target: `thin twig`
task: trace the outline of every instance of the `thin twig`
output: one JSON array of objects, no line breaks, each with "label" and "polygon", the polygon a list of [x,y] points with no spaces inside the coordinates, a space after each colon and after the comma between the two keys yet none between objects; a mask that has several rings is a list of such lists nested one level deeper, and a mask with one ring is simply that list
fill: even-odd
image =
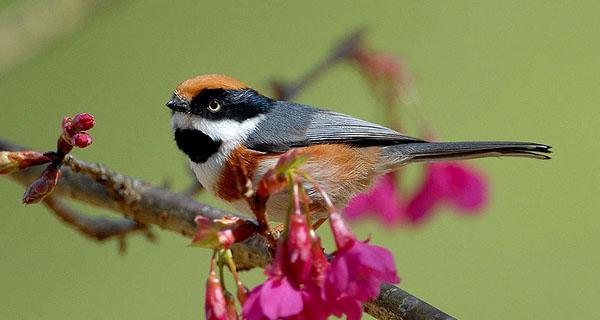
[{"label": "thin twig", "polygon": [[329,55],[325,57],[322,61],[318,63],[305,74],[296,81],[290,82],[286,82],[274,80],[271,81],[271,85],[275,98],[279,100],[291,100],[301,91],[305,89],[308,85],[315,81],[317,78],[336,64],[348,58],[352,53],[361,43],[364,37],[365,31],[364,27],[351,33],[337,44]]},{"label": "thin twig", "polygon": [[[201,215],[209,219],[214,219],[233,214],[198,202],[190,197],[153,186],[147,182],[114,172],[101,165],[86,162],[69,157],[62,169],[62,176],[53,194],[66,197],[117,212],[125,217],[146,225],[153,224],[165,229],[190,237],[194,234],[196,227],[194,216]],[[383,286],[378,298],[364,304],[365,311],[379,319],[453,319],[451,317],[419,299],[394,286]],[[239,270],[266,266],[272,259],[267,241],[262,236],[254,236],[241,243],[237,243],[232,247],[233,257]],[[37,178],[43,169],[39,166],[8,175],[20,183],[27,185]],[[0,139],[0,150],[13,151],[21,150],[25,148]],[[248,228],[258,228],[252,219],[244,218]]]}]

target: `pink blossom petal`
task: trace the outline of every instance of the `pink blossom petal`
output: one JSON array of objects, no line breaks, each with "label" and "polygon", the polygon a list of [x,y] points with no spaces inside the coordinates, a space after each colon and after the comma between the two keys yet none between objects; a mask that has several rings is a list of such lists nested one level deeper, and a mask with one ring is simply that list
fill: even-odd
[{"label": "pink blossom petal", "polygon": [[426,166],[426,175],[425,180],[422,186],[409,203],[407,209],[407,217],[414,223],[421,223],[429,216],[438,205],[446,204],[451,205],[459,209],[458,213],[467,214],[475,213],[486,204],[488,191],[487,184],[484,175],[463,163],[433,163]]},{"label": "pink blossom petal", "polygon": [[448,184],[448,201],[456,206],[456,207],[465,211],[474,211],[483,207],[487,201],[487,183],[485,177],[479,172],[465,165],[453,164],[449,164],[446,168],[446,180]]},{"label": "pink blossom petal", "polygon": [[397,275],[392,255],[387,249],[358,241],[345,225],[338,212],[330,211],[330,222],[338,250],[333,259],[326,275],[326,288],[325,292],[328,299],[335,301],[348,298],[363,302],[378,296],[381,283],[396,283],[400,281]]},{"label": "pink blossom petal", "polygon": [[363,242],[357,241],[352,249],[356,251],[356,254],[364,264],[365,266],[370,267],[372,271],[377,273],[378,278],[382,280],[385,283],[398,283],[400,280],[396,273],[396,269],[393,257],[390,251],[382,247],[368,244]]},{"label": "pink blossom petal", "polygon": [[267,318],[273,320],[291,316],[298,314],[303,310],[303,303],[302,294],[297,290],[285,279],[269,279],[261,286],[260,295],[260,304],[262,311]]},{"label": "pink blossom petal", "polygon": [[330,305],[322,300],[322,288],[316,285],[312,284],[308,284],[302,291],[303,300],[305,308],[303,310],[300,314],[291,318],[295,320],[324,320],[328,319],[329,315],[331,314]]},{"label": "pink blossom petal", "polygon": [[361,303],[357,300],[347,297],[336,300],[331,306],[332,308],[332,314],[337,317],[341,317],[346,314],[346,320],[356,320],[361,319],[362,315],[362,307]]},{"label": "pink blossom petal", "polygon": [[416,224],[423,222],[428,215],[433,212],[434,208],[441,200],[444,196],[438,189],[434,178],[428,177],[425,181],[421,188],[409,202],[406,211],[406,215],[409,221]]},{"label": "pink blossom petal", "polygon": [[361,193],[352,198],[348,205],[344,211],[346,217],[350,219],[355,219],[360,218],[367,214],[371,213],[373,210],[373,206],[371,200],[371,193]]},{"label": "pink blossom petal", "polygon": [[370,245],[356,240],[352,245],[342,249],[337,253],[332,262],[329,283],[333,285],[337,288],[338,292],[361,301],[366,301],[378,295],[381,283],[396,283],[400,281],[396,273],[395,267],[391,253],[387,250],[381,247]]},{"label": "pink blossom petal", "polygon": [[369,215],[373,215],[379,218],[387,225],[391,225],[402,220],[405,212],[405,206],[397,189],[396,176],[396,172],[391,172],[379,178],[371,190],[367,192],[359,194],[352,199],[344,211],[347,218],[354,219]]},{"label": "pink blossom petal", "polygon": [[244,319],[251,320],[261,320],[265,318],[265,316],[260,305],[260,290],[262,289],[262,285],[255,288],[249,293],[247,300],[243,304],[242,312],[244,316]]}]

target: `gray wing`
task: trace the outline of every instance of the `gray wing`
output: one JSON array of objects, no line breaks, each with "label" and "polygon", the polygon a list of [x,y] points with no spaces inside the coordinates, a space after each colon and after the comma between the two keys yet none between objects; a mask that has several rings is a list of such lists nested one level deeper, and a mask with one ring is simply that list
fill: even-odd
[{"label": "gray wing", "polygon": [[380,146],[424,141],[422,140],[404,135],[394,130],[340,113],[318,109],[307,106],[286,102],[277,102],[263,121],[259,123],[258,128],[247,139],[246,146],[251,149],[264,152],[284,152],[292,148],[324,143],[343,143],[361,146]]}]

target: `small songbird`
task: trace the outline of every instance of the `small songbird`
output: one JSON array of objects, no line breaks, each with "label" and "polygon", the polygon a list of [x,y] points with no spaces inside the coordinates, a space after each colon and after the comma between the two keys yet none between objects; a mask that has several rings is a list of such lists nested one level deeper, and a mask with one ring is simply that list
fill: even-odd
[{"label": "small songbird", "polygon": [[[468,142],[431,142],[408,136],[388,128],[339,113],[286,101],[277,101],[261,94],[244,83],[223,75],[213,74],[194,77],[181,83],[175,90],[171,100],[165,105],[172,110],[172,126],[177,147],[188,156],[192,168],[198,180],[209,192],[230,203],[243,212],[251,213],[238,191],[235,164],[242,161],[251,180],[256,183],[268,169],[274,165],[281,154],[295,147],[299,153],[309,155],[301,168],[323,186],[336,206],[343,207],[356,194],[367,190],[377,177],[409,163],[505,156],[516,156],[540,159],[550,159],[545,153],[550,153],[549,146],[537,143],[484,141]],[[289,198],[284,192],[271,197],[267,204],[269,217],[281,222],[288,210]],[[307,191],[313,203],[314,218],[319,218],[324,211],[321,195],[307,184]]]}]

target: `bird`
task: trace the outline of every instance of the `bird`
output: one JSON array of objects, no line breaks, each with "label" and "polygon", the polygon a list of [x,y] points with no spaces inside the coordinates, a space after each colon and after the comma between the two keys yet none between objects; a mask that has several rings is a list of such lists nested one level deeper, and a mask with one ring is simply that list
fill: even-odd
[{"label": "bird", "polygon": [[[177,147],[189,158],[190,166],[200,184],[208,191],[219,198],[232,204],[240,212],[251,215],[251,210],[238,189],[237,165],[243,164],[248,178],[255,184],[271,168],[275,165],[281,155],[292,149],[307,159],[299,168],[325,189],[335,207],[343,208],[354,195],[366,191],[378,177],[411,163],[457,160],[487,157],[510,156],[549,160],[550,146],[538,143],[494,141],[432,142],[406,135],[386,127],[359,119],[345,114],[287,101],[280,101],[268,97],[242,82],[228,76],[217,74],[196,76],[184,81],[177,86],[166,105],[171,111],[171,125]],[[285,221],[289,205],[289,194],[283,192],[271,196],[266,204],[269,218],[275,221]],[[305,186],[311,203],[312,219],[322,219],[326,217],[326,210],[321,193],[307,182]]]}]

